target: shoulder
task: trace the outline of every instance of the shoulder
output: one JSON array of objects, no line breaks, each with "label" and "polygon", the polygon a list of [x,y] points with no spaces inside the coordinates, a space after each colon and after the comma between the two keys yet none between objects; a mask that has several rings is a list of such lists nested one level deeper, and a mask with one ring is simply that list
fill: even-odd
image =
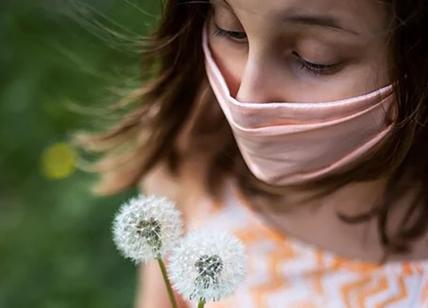
[{"label": "shoulder", "polygon": [[206,162],[204,158],[200,157],[193,157],[192,160],[185,160],[180,165],[178,175],[172,174],[167,166],[166,162],[161,162],[157,165],[138,182],[138,189],[145,194],[152,194],[164,196],[174,201],[183,214],[185,219],[192,213],[192,209],[203,199],[208,197],[204,186],[206,170]]},{"label": "shoulder", "polygon": [[170,173],[165,163],[161,162],[154,167],[151,171],[141,178],[138,184],[138,190],[146,194],[150,194],[161,195],[173,200],[178,200],[180,189],[179,190],[180,183],[179,178]]}]

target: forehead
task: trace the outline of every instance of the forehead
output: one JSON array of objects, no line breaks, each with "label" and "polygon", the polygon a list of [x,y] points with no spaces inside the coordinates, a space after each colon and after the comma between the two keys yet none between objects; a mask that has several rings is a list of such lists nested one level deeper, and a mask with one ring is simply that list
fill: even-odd
[{"label": "forehead", "polygon": [[282,21],[287,20],[287,16],[318,16],[329,17],[339,24],[342,28],[347,28],[359,33],[369,33],[380,32],[385,29],[388,21],[388,16],[385,4],[378,0],[262,0],[211,0],[212,3],[230,9],[240,19],[243,24],[248,23],[259,23],[275,25]]}]

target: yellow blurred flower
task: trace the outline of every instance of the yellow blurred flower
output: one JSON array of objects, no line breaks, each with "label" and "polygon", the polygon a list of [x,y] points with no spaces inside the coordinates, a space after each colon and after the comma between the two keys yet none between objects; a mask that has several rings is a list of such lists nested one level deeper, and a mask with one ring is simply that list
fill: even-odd
[{"label": "yellow blurred flower", "polygon": [[41,158],[41,162],[42,172],[47,178],[54,179],[60,179],[65,178],[69,176],[75,171],[76,165],[77,156],[75,151],[71,145],[67,143],[55,143],[46,148],[43,152]]}]

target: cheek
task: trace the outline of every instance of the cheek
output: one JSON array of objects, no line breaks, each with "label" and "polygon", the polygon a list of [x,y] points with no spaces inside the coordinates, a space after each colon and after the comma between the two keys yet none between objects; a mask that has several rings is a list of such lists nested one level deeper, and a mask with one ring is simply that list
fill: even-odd
[{"label": "cheek", "polygon": [[237,51],[236,49],[230,47],[222,42],[222,38],[210,38],[209,42],[211,51],[214,59],[222,74],[227,84],[232,96],[235,97],[238,91],[241,82],[240,77],[245,69],[246,59],[246,53]]}]

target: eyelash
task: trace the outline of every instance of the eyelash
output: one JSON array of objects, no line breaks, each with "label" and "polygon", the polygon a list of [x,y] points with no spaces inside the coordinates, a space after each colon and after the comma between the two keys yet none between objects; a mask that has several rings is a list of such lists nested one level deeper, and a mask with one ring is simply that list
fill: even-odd
[{"label": "eyelash", "polygon": [[339,67],[341,63],[330,64],[328,65],[320,64],[309,62],[300,57],[297,52],[293,52],[293,54],[299,64],[300,68],[309,72],[315,75],[329,75],[335,73]]},{"label": "eyelash", "polygon": [[[304,70],[312,74],[317,75],[326,75],[333,74],[340,65],[342,63],[331,64],[327,65],[309,62],[300,57],[298,53],[293,51],[293,55],[296,59],[299,65],[300,69]],[[246,37],[245,32],[232,31],[228,31],[221,28],[216,25],[213,33],[214,36],[223,37],[232,41],[240,44],[245,42],[239,41]],[[236,38],[237,34],[244,34],[244,37],[241,36]]]},{"label": "eyelash", "polygon": [[234,42],[241,43],[243,42],[237,41],[243,38],[238,38],[234,36],[237,34],[244,34],[246,38],[246,36],[244,32],[232,31],[227,31],[215,25],[215,28],[213,33],[215,36],[224,37],[225,37],[234,41]]}]

